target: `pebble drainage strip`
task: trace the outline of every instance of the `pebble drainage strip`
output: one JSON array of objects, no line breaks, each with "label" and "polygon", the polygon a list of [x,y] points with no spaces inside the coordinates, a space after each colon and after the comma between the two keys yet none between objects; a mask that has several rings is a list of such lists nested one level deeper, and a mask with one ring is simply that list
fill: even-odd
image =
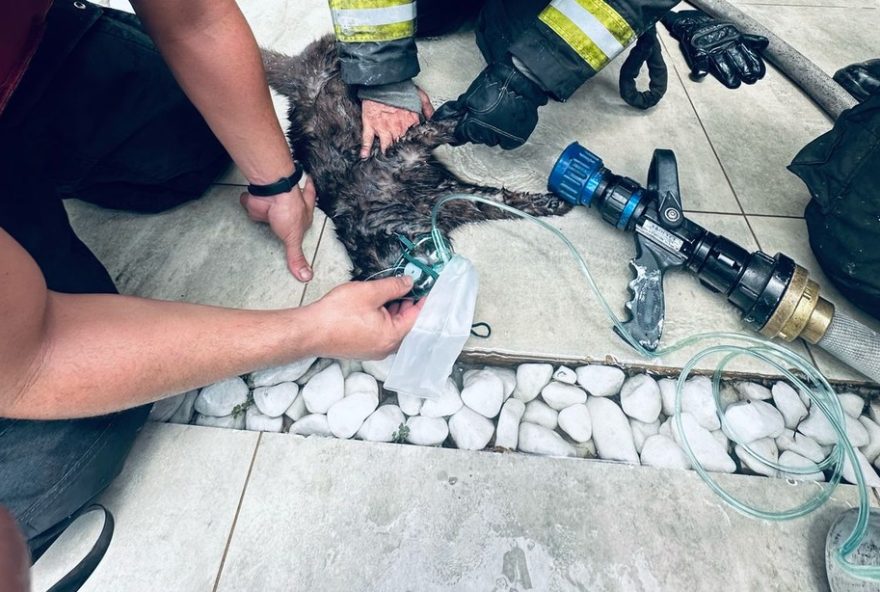
[{"label": "pebble drainage strip", "polygon": [[[675,380],[604,365],[592,364],[573,368],[542,363],[524,363],[513,367],[457,365],[441,399],[426,400],[385,391],[380,384],[387,377],[393,358],[364,362],[311,358],[229,379],[155,403],[149,418],[156,421],[313,436],[470,449],[514,450],[544,456],[592,458],[665,468],[690,469],[691,465],[673,426]],[[739,379],[722,381],[721,397],[727,422],[758,454],[787,466],[817,469],[813,474],[789,474],[764,466],[723,433],[715,408],[710,377],[694,376],[687,381],[682,394],[683,428],[697,458],[708,471],[821,481],[827,477],[816,465],[829,455],[836,438],[834,430],[822,412],[811,413],[809,397],[801,395],[784,381],[762,382]],[[837,394],[845,414],[846,432],[858,456],[868,487],[880,487],[880,478],[874,468],[880,468],[880,402],[873,402],[875,393],[862,386]],[[856,483],[850,464],[846,461],[842,480]]]}]

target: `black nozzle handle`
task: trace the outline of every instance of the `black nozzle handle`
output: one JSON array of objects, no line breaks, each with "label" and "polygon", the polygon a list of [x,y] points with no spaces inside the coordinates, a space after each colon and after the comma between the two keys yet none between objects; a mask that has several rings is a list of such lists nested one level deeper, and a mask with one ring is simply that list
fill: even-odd
[{"label": "black nozzle handle", "polygon": [[667,149],[656,149],[649,167],[647,189],[655,197],[657,210],[661,223],[665,228],[672,229],[678,228],[682,223],[684,218],[683,214],[676,157],[672,151]]}]

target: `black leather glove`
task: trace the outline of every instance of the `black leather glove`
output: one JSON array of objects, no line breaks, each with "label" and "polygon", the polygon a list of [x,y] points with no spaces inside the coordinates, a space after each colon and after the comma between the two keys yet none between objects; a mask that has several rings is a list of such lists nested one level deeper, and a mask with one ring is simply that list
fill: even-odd
[{"label": "black leather glove", "polygon": [[511,65],[502,63],[492,63],[471,84],[467,91],[456,100],[447,102],[435,111],[433,120],[460,119],[454,131],[458,143],[470,142],[492,146],[500,145],[505,150],[515,149],[524,143],[537,125],[539,108],[548,102],[547,96],[539,86]]},{"label": "black leather glove", "polygon": [[855,98],[861,103],[871,96],[880,94],[880,59],[873,59],[862,63],[851,64],[839,70],[834,74],[833,79],[841,85]]},{"label": "black leather glove", "polygon": [[668,12],[662,20],[673,37],[678,41],[691,72],[692,78],[699,79],[710,73],[729,89],[737,88],[742,83],[753,84],[765,76],[766,70],[761,54],[768,44],[768,40],[764,37],[742,33],[731,23],[716,20],[699,11]]}]

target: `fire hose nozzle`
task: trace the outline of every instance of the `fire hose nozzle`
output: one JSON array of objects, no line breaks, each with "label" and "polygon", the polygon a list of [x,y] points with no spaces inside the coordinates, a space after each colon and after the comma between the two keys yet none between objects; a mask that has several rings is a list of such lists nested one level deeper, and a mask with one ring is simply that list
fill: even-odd
[{"label": "fire hose nozzle", "polygon": [[676,162],[673,152],[666,150],[655,150],[645,188],[630,178],[617,175],[604,166],[602,159],[577,143],[573,143],[561,154],[548,179],[548,188],[570,204],[590,206],[598,210],[607,223],[635,234],[637,255],[631,262],[636,277],[629,283],[634,298],[626,305],[634,318],[626,324],[645,349],[654,350],[659,342],[664,312],[662,277],[670,269],[687,269],[696,275],[704,286],[723,295],[741,311],[745,323],[768,338],[780,338],[790,342],[800,337],[815,345],[825,336],[834,315],[834,306],[820,295],[820,288],[805,269],[783,254],[772,256],[760,251],[750,252],[729,239],[709,232],[683,215]]}]

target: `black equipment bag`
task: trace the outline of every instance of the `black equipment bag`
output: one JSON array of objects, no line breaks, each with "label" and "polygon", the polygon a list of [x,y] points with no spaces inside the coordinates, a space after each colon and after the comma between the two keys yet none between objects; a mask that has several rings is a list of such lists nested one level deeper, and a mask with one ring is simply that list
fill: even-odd
[{"label": "black equipment bag", "polygon": [[811,247],[824,272],[835,286],[851,301],[873,317],[880,319],[880,95],[876,95],[842,113],[831,130],[805,146],[794,159],[788,168],[805,182],[812,196],[805,213]]}]

